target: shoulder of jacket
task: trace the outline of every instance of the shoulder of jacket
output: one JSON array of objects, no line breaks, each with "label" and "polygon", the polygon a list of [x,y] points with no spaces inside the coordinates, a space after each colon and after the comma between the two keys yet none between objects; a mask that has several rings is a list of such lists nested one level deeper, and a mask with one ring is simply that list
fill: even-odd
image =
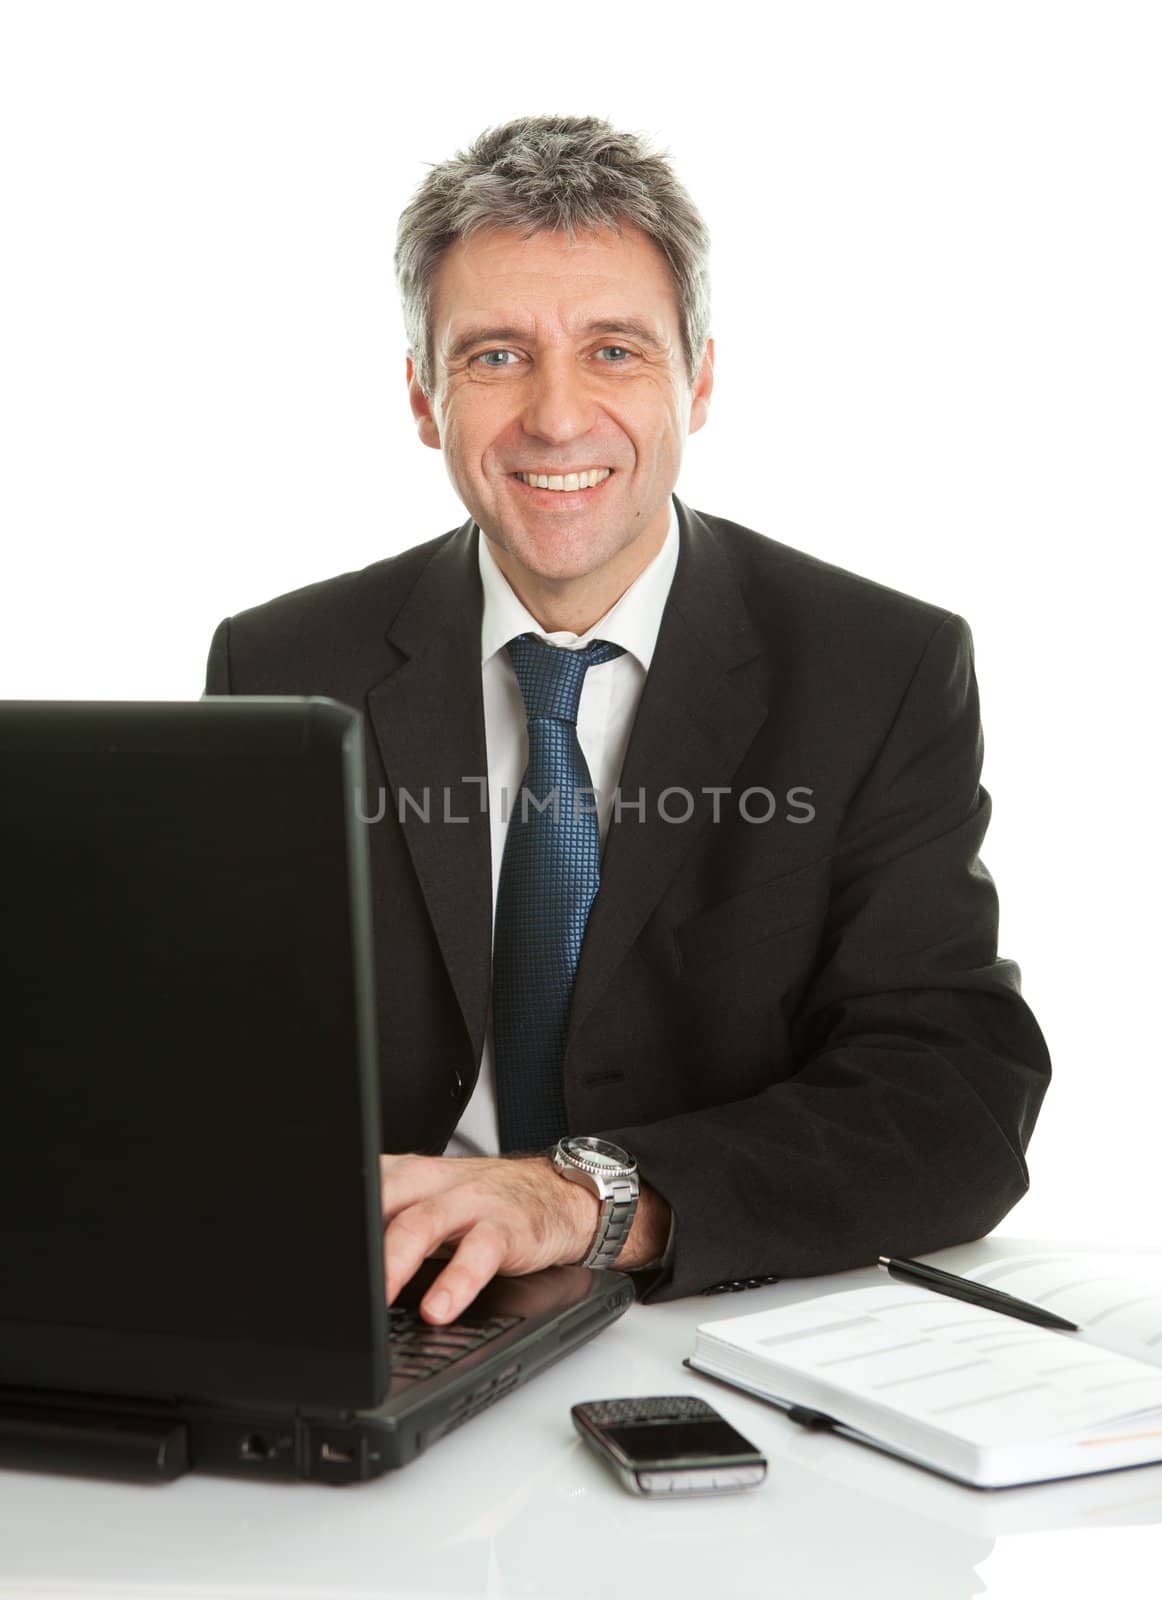
[{"label": "shoulder of jacket", "polygon": [[365,610],[385,629],[392,622],[436,552],[459,531],[459,527],[369,565],[304,585],[236,613],[230,618],[231,632],[255,636],[273,636],[310,629],[317,623],[332,621],[347,627]]},{"label": "shoulder of jacket", "polygon": [[851,604],[914,613],[936,623],[953,613],[950,608],[898,589],[728,519],[699,511],[698,515],[712,528],[735,567],[754,579],[828,596]]},{"label": "shoulder of jacket", "polygon": [[789,610],[823,628],[866,625],[878,629],[885,627],[901,628],[926,641],[950,618],[966,626],[951,608],[922,598],[833,563],[728,519],[700,511],[696,513],[710,526],[731,563],[750,608],[760,616],[774,609],[784,618]]}]

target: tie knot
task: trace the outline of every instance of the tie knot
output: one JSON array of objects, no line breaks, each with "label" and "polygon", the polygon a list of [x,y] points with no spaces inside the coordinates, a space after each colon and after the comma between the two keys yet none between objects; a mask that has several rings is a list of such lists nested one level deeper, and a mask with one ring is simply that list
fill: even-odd
[{"label": "tie knot", "polygon": [[511,659],[524,702],[527,718],[548,717],[575,723],[585,674],[590,667],[613,659],[625,653],[623,647],[598,639],[580,650],[551,645],[527,632],[511,640],[506,647]]}]

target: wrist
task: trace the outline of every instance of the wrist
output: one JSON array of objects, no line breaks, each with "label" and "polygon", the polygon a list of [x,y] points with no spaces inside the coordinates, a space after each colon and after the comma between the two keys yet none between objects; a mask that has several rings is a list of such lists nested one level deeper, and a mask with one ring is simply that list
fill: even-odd
[{"label": "wrist", "polygon": [[553,1176],[558,1189],[564,1193],[568,1204],[569,1228],[568,1255],[564,1258],[568,1264],[579,1264],[588,1253],[600,1220],[602,1203],[596,1193],[578,1184],[562,1181],[551,1160],[547,1158],[549,1169]]},{"label": "wrist", "polygon": [[614,1264],[617,1269],[628,1271],[642,1267],[663,1255],[669,1235],[672,1213],[669,1203],[654,1189],[643,1180],[640,1184],[637,1210],[629,1234]]}]

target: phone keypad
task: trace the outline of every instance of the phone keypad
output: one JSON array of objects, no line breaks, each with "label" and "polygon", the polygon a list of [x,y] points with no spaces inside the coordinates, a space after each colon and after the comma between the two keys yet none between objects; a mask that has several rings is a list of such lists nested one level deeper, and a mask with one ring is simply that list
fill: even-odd
[{"label": "phone keypad", "polygon": [[688,1396],[668,1396],[664,1397],[632,1398],[591,1402],[579,1407],[598,1424],[624,1423],[647,1423],[699,1419],[718,1416],[713,1408],[701,1399]]}]

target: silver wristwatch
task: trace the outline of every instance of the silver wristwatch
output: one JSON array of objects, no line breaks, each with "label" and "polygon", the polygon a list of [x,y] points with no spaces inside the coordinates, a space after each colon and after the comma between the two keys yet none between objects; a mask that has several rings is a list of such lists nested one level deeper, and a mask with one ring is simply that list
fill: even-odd
[{"label": "silver wristwatch", "polygon": [[587,1186],[597,1194],[602,1204],[596,1230],[588,1251],[578,1264],[601,1269],[613,1266],[630,1230],[638,1203],[639,1185],[636,1160],[620,1147],[592,1137],[565,1137],[547,1151],[557,1171],[566,1179]]}]

